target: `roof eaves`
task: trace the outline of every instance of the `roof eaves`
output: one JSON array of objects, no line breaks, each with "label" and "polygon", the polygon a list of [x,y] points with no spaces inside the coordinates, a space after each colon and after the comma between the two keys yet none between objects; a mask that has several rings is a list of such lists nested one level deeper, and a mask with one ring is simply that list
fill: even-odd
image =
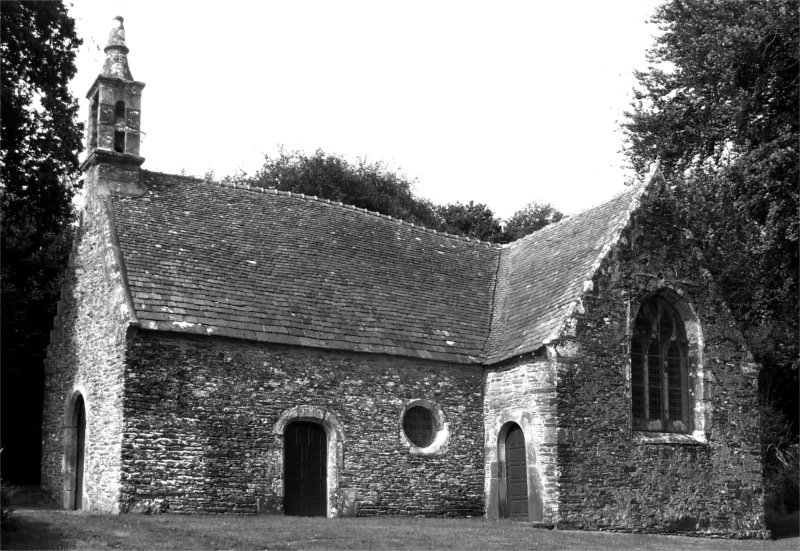
[{"label": "roof eaves", "polygon": [[201,335],[223,337],[276,344],[370,353],[377,353],[398,356],[403,356],[454,363],[479,365],[483,362],[481,357],[459,352],[446,352],[385,345],[380,344],[358,343],[342,340],[330,340],[305,337],[301,336],[233,328],[221,326],[180,321],[162,320],[142,320],[140,324],[141,328],[148,330]]}]

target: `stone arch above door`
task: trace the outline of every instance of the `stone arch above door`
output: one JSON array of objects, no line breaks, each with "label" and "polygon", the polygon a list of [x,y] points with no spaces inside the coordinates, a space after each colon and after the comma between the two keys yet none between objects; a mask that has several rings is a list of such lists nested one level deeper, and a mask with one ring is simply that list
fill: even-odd
[{"label": "stone arch above door", "polygon": [[65,408],[63,426],[63,479],[62,508],[72,510],[89,508],[89,500],[85,487],[85,478],[87,461],[88,423],[90,416],[90,409],[84,388],[75,388],[69,395],[65,403]]},{"label": "stone arch above door", "polygon": [[505,442],[510,429],[517,426],[521,429],[524,436],[526,447],[527,481],[530,520],[540,522],[543,518],[544,504],[546,497],[543,492],[543,488],[536,449],[536,440],[534,431],[533,414],[514,410],[504,412],[496,417],[492,426],[486,433],[485,449],[488,473],[486,479],[486,515],[491,518],[499,518],[508,516],[507,505],[506,457]]},{"label": "stone arch above door", "polygon": [[[327,447],[327,517],[347,516],[351,501],[345,497],[346,492],[340,492],[339,485],[339,473],[344,463],[344,430],[343,426],[335,414],[326,408],[307,405],[302,405],[289,409],[283,413],[275,424],[272,432],[280,446],[279,461],[284,462],[284,433],[289,424],[296,421],[305,421],[318,424],[324,428],[328,440]],[[284,468],[281,464],[281,473]]]}]

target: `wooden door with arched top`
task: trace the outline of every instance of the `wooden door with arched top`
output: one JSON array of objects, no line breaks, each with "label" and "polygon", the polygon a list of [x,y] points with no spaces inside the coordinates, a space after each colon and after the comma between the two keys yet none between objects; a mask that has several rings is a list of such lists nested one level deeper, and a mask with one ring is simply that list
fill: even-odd
[{"label": "wooden door with arched top", "polygon": [[517,425],[513,425],[508,431],[505,443],[507,499],[507,509],[509,518],[516,520],[529,520],[526,450],[523,430]]},{"label": "wooden door with arched top", "polygon": [[79,396],[76,401],[74,415],[76,419],[75,450],[75,454],[74,463],[75,467],[74,476],[74,502],[71,507],[74,511],[82,509],[83,495],[83,486],[85,455],[86,410],[83,398]]},{"label": "wooden door with arched top", "polygon": [[317,516],[325,516],[327,512],[327,436],[324,428],[317,424],[298,420],[288,425],[285,432],[284,473],[284,513],[288,515]]}]

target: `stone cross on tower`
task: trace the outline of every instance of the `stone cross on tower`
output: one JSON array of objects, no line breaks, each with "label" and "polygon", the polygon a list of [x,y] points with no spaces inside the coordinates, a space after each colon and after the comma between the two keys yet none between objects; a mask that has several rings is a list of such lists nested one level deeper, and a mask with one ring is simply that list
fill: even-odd
[{"label": "stone cross on tower", "polygon": [[114,26],[110,32],[105,50],[106,58],[101,72],[96,79],[87,96],[90,101],[90,109],[87,134],[87,157],[82,167],[87,177],[87,187],[93,186],[99,190],[106,189],[134,192],[138,189],[139,169],[144,160],[139,154],[140,142],[141,94],[145,84],[134,80],[128,65],[127,55],[129,51],[125,41],[124,19],[118,15],[114,20]]}]

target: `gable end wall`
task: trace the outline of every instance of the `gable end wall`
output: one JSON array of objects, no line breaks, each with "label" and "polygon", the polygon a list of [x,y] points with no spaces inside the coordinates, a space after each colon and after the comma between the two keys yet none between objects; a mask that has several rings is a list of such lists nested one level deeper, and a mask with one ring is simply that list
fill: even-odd
[{"label": "gable end wall", "polygon": [[[70,432],[70,410],[78,392],[84,397],[86,412],[86,448],[82,508],[110,512],[119,511],[119,485],[121,457],[123,367],[125,334],[128,327],[129,313],[120,269],[113,247],[113,234],[107,214],[106,199],[90,193],[74,243],[48,348],[45,369],[42,458],[42,487],[66,508],[71,508],[70,481],[74,481],[74,459],[70,462],[70,447],[75,431]],[[91,189],[91,180],[86,187]]]},{"label": "gable end wall", "polygon": [[[764,524],[757,391],[757,369],[726,306],[716,294],[707,272],[700,269],[699,251],[682,233],[669,201],[657,190],[645,203],[593,279],[593,290],[584,295],[583,303],[559,343],[558,352],[566,361],[559,363],[558,382],[560,500],[557,525],[564,528],[645,532],[719,534],[742,537],[764,537],[767,533]],[[706,418],[699,443],[643,443],[636,441],[631,429],[629,329],[644,298],[661,289],[670,289],[683,298],[695,313],[704,334],[701,354],[704,397],[691,396],[689,409]]]}]

